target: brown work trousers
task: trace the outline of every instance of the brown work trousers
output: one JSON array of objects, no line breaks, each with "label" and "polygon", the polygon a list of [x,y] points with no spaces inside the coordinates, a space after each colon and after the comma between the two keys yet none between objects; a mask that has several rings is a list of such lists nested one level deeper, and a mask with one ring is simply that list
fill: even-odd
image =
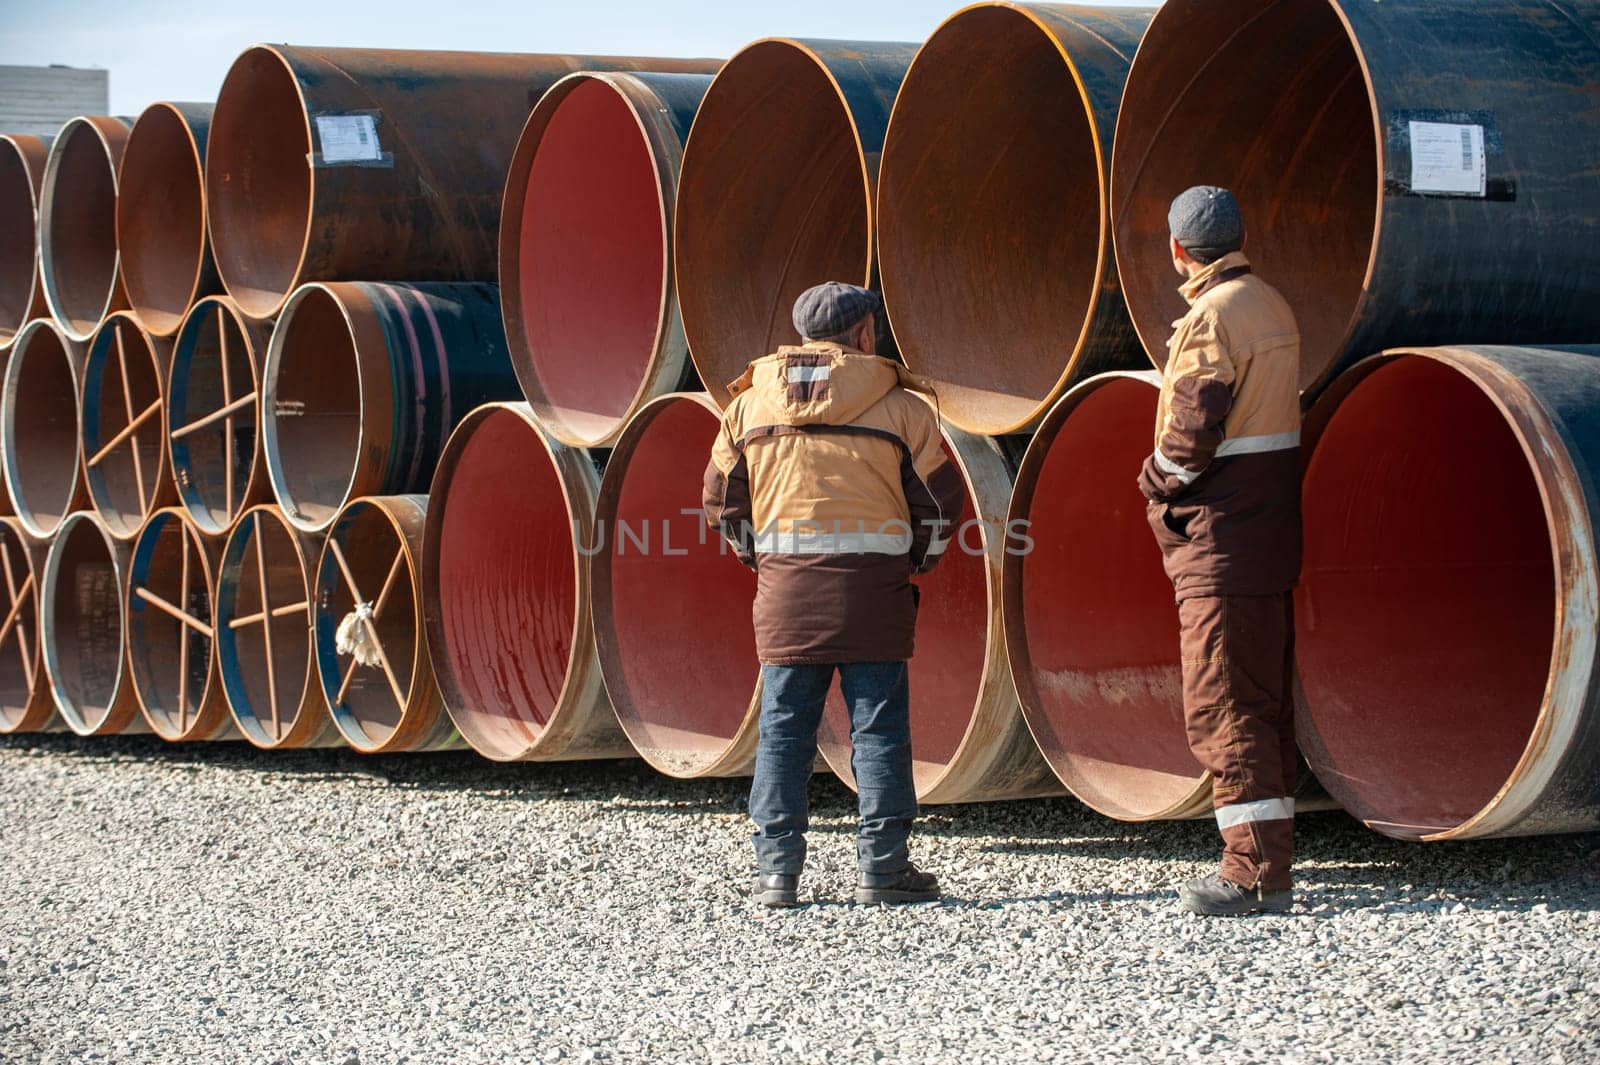
[{"label": "brown work trousers", "polygon": [[1220,872],[1223,878],[1247,889],[1273,891],[1290,888],[1293,856],[1293,797],[1298,767],[1293,715],[1293,596],[1288,594],[1186,598],[1179,603],[1185,719],[1190,748],[1199,762],[1213,777],[1213,803],[1225,848]]}]

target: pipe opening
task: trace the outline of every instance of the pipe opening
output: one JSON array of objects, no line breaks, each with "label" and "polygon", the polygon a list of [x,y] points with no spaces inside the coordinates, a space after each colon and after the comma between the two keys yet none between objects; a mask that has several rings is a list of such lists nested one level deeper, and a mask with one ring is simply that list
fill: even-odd
[{"label": "pipe opening", "polygon": [[[0,582],[0,600],[8,614],[19,600],[23,603],[16,620],[0,646],[0,733],[9,733],[21,728],[32,715],[35,693],[44,680],[39,674],[38,584],[27,543],[11,524],[0,522]],[[24,584],[33,577],[32,588],[22,595]]]},{"label": "pipe opening", "polygon": [[[1231,188],[1239,198],[1248,232],[1246,253],[1259,273],[1281,291],[1296,312],[1302,339],[1301,386],[1310,388],[1326,376],[1342,352],[1360,300],[1375,239],[1379,183],[1374,113],[1360,59],[1334,4],[1324,0],[1238,0],[1193,10],[1166,8],[1154,19],[1129,76],[1118,125],[1113,178],[1116,242],[1123,291],[1140,337],[1157,365],[1163,364],[1172,322],[1187,311],[1171,265],[1167,216],[1171,200],[1190,185],[1213,184]],[[1218,87],[1237,83],[1247,70],[1249,90],[1227,93],[1227,105],[1219,108]]]},{"label": "pipe opening", "polygon": [[32,175],[19,149],[10,140],[0,139],[0,235],[0,320],[0,344],[9,343],[27,322],[33,303],[37,281],[37,199]]},{"label": "pipe opening", "polygon": [[475,748],[501,760],[520,757],[542,737],[561,698],[570,673],[579,608],[574,520],[561,477],[537,430],[515,412],[500,409],[481,417],[459,449],[435,506],[443,508],[437,547],[437,601],[443,645],[434,651],[448,667],[449,701],[454,724]]},{"label": "pipe opening", "polygon": [[958,423],[1000,432],[1031,421],[1067,374],[1099,290],[1101,262],[1102,168],[1082,93],[1055,40],[1027,15],[1012,8],[976,8],[956,16],[928,41],[906,75],[886,141],[879,187],[879,250],[885,295],[902,355],[914,371],[938,379],[944,413]]},{"label": "pipe opening", "polygon": [[4,413],[0,423],[4,431],[6,478],[14,509],[36,535],[52,535],[78,498],[80,470],[77,358],[69,343],[50,325],[40,324],[23,333],[13,350],[7,370]]},{"label": "pipe opening", "polygon": [[197,293],[205,255],[206,241],[201,162],[190,127],[181,113],[169,106],[155,105],[144,112],[134,126],[122,158],[117,216],[122,269],[130,304],[146,328],[158,335],[169,336],[179,328]]},{"label": "pipe opening", "polygon": [[[94,507],[113,536],[127,540],[137,535],[162,492],[167,478],[165,435],[162,431],[163,354],[150,337],[124,312],[119,312],[96,334],[86,366],[83,385],[82,430],[86,482]],[[131,436],[118,440],[131,424],[138,422]]]},{"label": "pipe opening", "polygon": [[208,136],[205,180],[212,244],[220,277],[232,297],[249,316],[263,318],[273,315],[296,285],[305,254],[312,203],[311,144],[309,126],[295,76],[285,62],[268,48],[256,47],[245,51],[233,64],[218,95]]},{"label": "pipe opening", "polygon": [[1406,356],[1374,369],[1344,396],[1316,443],[1304,486],[1305,564],[1299,600],[1299,667],[1309,712],[1298,733],[1318,776],[1351,813],[1394,834],[1414,837],[1455,828],[1487,806],[1511,776],[1537,722],[1552,665],[1556,578],[1546,511],[1522,441],[1489,396],[1463,373],[1427,357]]},{"label": "pipe opening", "polygon": [[65,526],[52,550],[51,573],[44,593],[49,597],[48,630],[44,635],[53,687],[59,711],[76,732],[89,735],[105,725],[121,688],[124,662],[123,593],[117,561],[111,543],[91,518],[76,518]]},{"label": "pipe opening", "polygon": [[[614,454],[602,496],[597,535],[605,535],[604,551],[595,557],[595,630],[608,692],[632,744],[652,765],[676,776],[694,776],[715,770],[746,722],[759,671],[751,610],[756,580],[700,517],[702,474],[720,423],[716,414],[696,399],[676,397],[651,403],[636,417]],[[640,536],[651,536],[648,554],[641,546]]]},{"label": "pipe opening", "polygon": [[130,565],[130,594],[127,602],[128,656],[133,684],[150,725],[163,736],[182,738],[194,731],[211,692],[214,639],[137,595],[141,588],[205,626],[213,625],[211,577],[201,544],[176,514],[169,512],[155,516],[140,535]]},{"label": "pipe opening", "polygon": [[307,288],[299,293],[277,326],[278,359],[269,362],[268,453],[275,462],[273,475],[280,502],[296,520],[319,526],[333,520],[351,493],[360,456],[362,433],[362,402],[358,356],[350,327],[336,298],[323,288]]},{"label": "pipe opening", "polygon": [[1158,390],[1147,380],[1113,377],[1085,389],[1068,410],[1048,415],[1020,481],[1014,516],[1029,520],[1033,551],[1008,560],[1008,593],[1016,596],[1008,628],[1014,673],[1031,730],[1055,772],[1082,801],[1106,815],[1129,821],[1176,815],[1204,788],[1205,776],[1189,750],[1184,723],[1177,616],[1172,592],[1133,477],[1150,450]]},{"label": "pipe opening", "polygon": [[45,239],[43,264],[56,316],[73,333],[85,337],[99,326],[115,301],[118,266],[116,223],[116,165],[97,129],[86,121],[69,122],[53,147],[45,216],[41,220]]},{"label": "pipe opening", "polygon": [[[269,511],[258,510],[254,521],[248,514],[228,542],[220,569],[217,615],[219,619],[218,644],[224,687],[236,722],[248,740],[261,747],[277,747],[295,730],[312,678],[310,605],[296,613],[273,617],[269,611],[311,602],[312,594],[294,533]],[[256,616],[268,614],[258,622],[235,629],[230,622]],[[263,610],[261,570],[264,565],[267,611]]]},{"label": "pipe opening", "polygon": [[832,279],[867,284],[871,265],[870,191],[851,115],[827,71],[804,49],[782,41],[765,41],[746,48],[720,71],[704,98],[685,151],[676,219],[678,294],[691,355],[704,383],[720,406],[728,402],[727,385],[739,376],[749,361],[799,340],[790,320],[794,301],[809,287]]},{"label": "pipe opening", "polygon": [[[329,534],[339,542],[359,589],[373,606],[397,557],[401,557],[400,570],[384,608],[374,619],[379,642],[394,671],[402,695],[409,699],[422,647],[416,621],[415,581],[407,544],[382,507],[368,503],[357,503],[348,508]],[[356,667],[343,702],[334,708],[335,719],[354,745],[368,749],[381,746],[393,736],[401,722],[404,706],[397,700],[382,668]],[[348,584],[342,577],[329,551],[324,557],[318,591],[319,602],[331,605],[318,609],[318,644],[324,689],[336,694],[353,659],[335,652],[335,627],[357,609]]]},{"label": "pipe opening", "polygon": [[[235,316],[220,301],[203,301],[185,322],[174,351],[168,403],[168,431],[182,429],[225,408],[256,391],[253,340]],[[257,402],[241,405],[235,412],[170,440],[171,456],[178,492],[187,510],[205,532],[215,535],[227,532],[243,503],[250,498],[257,459]]]},{"label": "pipe opening", "polygon": [[510,207],[520,215],[515,271],[516,293],[527,359],[519,360],[525,392],[540,416],[570,435],[589,442],[608,438],[618,430],[643,388],[663,331],[667,291],[666,207],[651,147],[629,101],[606,82],[588,79],[573,86],[546,115],[524,189]]}]

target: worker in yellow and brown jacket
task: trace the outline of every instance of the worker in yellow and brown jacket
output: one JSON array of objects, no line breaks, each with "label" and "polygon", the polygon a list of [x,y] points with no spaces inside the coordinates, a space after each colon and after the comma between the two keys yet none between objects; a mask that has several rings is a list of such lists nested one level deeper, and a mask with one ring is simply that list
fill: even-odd
[{"label": "worker in yellow and brown jacket", "polygon": [[1213,802],[1226,850],[1218,874],[1183,885],[1179,894],[1184,909],[1201,914],[1236,914],[1290,909],[1297,749],[1294,738],[1292,593],[1301,566],[1299,336],[1294,314],[1279,292],[1255,274],[1243,252],[1246,234],[1239,205],[1228,189],[1193,187],[1174,200],[1169,215],[1172,261],[1185,280],[1180,289],[1190,308],[1170,340],[1158,407],[1154,449],[1138,479],[1176,596],[1180,621],[1184,708],[1191,751],[1213,778]]},{"label": "worker in yellow and brown jacket", "polygon": [[954,533],[966,492],[960,474],[945,458],[937,417],[929,404],[911,392],[927,387],[897,363],[874,355],[881,300],[868,289],[831,282],[806,291],[795,304],[794,323],[804,342],[755,361],[736,383],[706,472],[703,503],[708,520],[759,575],[753,614],[762,678],[758,750],[749,806],[757,865],[755,899],[766,906],[794,906],[806,853],[807,795],[824,703],[836,671],[851,715],[852,767],[859,791],[857,902],[925,902],[939,897],[936,879],[911,864],[907,842],[917,810],[912,770],[907,662],[912,656],[918,594],[910,579],[935,565]]}]

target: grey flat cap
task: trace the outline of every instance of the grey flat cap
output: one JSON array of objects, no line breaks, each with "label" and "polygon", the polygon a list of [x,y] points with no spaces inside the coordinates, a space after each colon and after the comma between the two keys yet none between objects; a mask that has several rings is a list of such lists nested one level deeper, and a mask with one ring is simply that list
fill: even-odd
[{"label": "grey flat cap", "polygon": [[1169,230],[1182,247],[1203,262],[1211,262],[1242,247],[1245,231],[1241,210],[1235,196],[1228,189],[1212,186],[1196,186],[1185,191],[1174,200],[1169,211]]},{"label": "grey flat cap", "polygon": [[869,289],[838,282],[828,282],[809,289],[800,296],[793,308],[793,324],[802,337],[815,340],[832,338],[852,328],[869,315],[881,311],[882,303],[880,297]]}]

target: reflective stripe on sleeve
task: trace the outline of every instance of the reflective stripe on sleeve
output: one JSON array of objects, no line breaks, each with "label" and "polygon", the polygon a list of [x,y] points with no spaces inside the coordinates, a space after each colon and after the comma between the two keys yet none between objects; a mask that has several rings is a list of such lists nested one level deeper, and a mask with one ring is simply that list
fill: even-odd
[{"label": "reflective stripe on sleeve", "polygon": [[1277,798],[1224,806],[1214,810],[1219,829],[1225,829],[1248,823],[1294,819],[1294,800],[1290,798]]},{"label": "reflective stripe on sleeve", "polygon": [[1176,478],[1185,485],[1191,484],[1199,475],[1199,471],[1190,471],[1169,459],[1158,449],[1154,453],[1154,457],[1157,467],[1165,473]]}]

